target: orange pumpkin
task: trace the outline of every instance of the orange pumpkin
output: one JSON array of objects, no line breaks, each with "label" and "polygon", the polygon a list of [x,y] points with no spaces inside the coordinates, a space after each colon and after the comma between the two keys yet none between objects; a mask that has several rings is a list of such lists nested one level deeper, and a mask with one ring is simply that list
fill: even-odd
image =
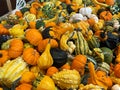
[{"label": "orange pumpkin", "polygon": [[17,87],[16,86],[15,90],[32,90],[32,85],[30,84],[25,83],[21,84]]},{"label": "orange pumpkin", "polygon": [[51,76],[57,72],[59,71],[56,67],[52,66],[48,68],[46,74],[47,76]]},{"label": "orange pumpkin", "polygon": [[36,22],[35,21],[31,21],[30,23],[29,21],[29,25],[31,29],[35,29],[36,27]]},{"label": "orange pumpkin", "polygon": [[89,26],[93,26],[95,24],[95,20],[92,18],[90,18],[86,21],[91,25]]},{"label": "orange pumpkin", "polygon": [[105,3],[108,5],[113,6],[115,2],[115,0],[105,0]]},{"label": "orange pumpkin", "polygon": [[67,63],[65,64],[61,67],[62,71],[63,69],[67,69],[70,70],[70,64]]},{"label": "orange pumpkin", "polygon": [[102,19],[106,21],[113,19],[112,18],[112,13],[109,11],[104,11],[102,12],[101,12],[99,16],[101,20]]},{"label": "orange pumpkin", "polygon": [[72,62],[71,67],[71,69],[77,69],[75,70],[79,71],[80,75],[83,75],[84,73],[84,68],[87,61],[87,59],[85,55],[79,55],[75,56],[75,57]]},{"label": "orange pumpkin", "polygon": [[30,9],[30,13],[36,15],[37,13],[37,12],[36,8],[32,7]]},{"label": "orange pumpkin", "polygon": [[0,50],[0,66],[1,66],[9,59],[8,52],[7,50]]},{"label": "orange pumpkin", "polygon": [[24,72],[21,78],[20,83],[25,83],[32,84],[32,82],[35,78],[35,77],[34,73],[30,71],[25,71],[27,72]]},{"label": "orange pumpkin", "polygon": [[[47,39],[44,39],[40,42],[39,42],[38,46],[38,50],[39,52],[43,52],[45,49],[49,41],[49,38],[45,38]],[[54,48],[58,47],[58,42],[54,39],[50,39],[50,44],[52,48]]]},{"label": "orange pumpkin", "polygon": [[21,11],[16,11],[15,14],[16,15],[20,18],[24,16],[23,15]]},{"label": "orange pumpkin", "polygon": [[39,43],[43,38],[41,33],[36,29],[28,29],[26,32],[25,36],[26,38],[30,43],[31,44],[35,46],[37,46]]},{"label": "orange pumpkin", "polygon": [[106,1],[104,0],[97,0],[98,2],[103,3]]},{"label": "orange pumpkin", "polygon": [[23,47],[23,43],[21,39],[15,38],[11,40],[10,43],[8,50],[8,54],[10,58],[16,58],[22,54],[24,46]]},{"label": "orange pumpkin", "polygon": [[114,75],[119,78],[120,78],[120,63],[119,63],[115,65],[114,70]]},{"label": "orange pumpkin", "polygon": [[5,28],[1,23],[0,26],[0,35],[9,34],[9,32],[7,28]]},{"label": "orange pumpkin", "polygon": [[28,64],[32,65],[36,65],[39,57],[40,57],[40,56],[36,49],[29,47],[31,48],[28,48],[24,49],[23,54],[23,58]]}]

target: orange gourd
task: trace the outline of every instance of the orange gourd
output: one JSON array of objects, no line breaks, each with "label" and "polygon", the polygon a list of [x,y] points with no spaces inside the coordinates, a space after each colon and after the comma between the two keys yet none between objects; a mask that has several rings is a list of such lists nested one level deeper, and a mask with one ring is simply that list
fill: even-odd
[{"label": "orange gourd", "polygon": [[6,28],[1,24],[0,25],[0,35],[2,35],[9,34],[9,30]]},{"label": "orange gourd", "polygon": [[24,46],[23,45],[23,41],[21,39],[15,38],[11,40],[10,43],[8,50],[8,54],[10,58],[16,58],[21,55],[22,55],[23,50]]},{"label": "orange gourd", "polygon": [[31,29],[35,29],[36,27],[36,22],[35,21],[31,21],[30,23],[29,21],[29,25]]},{"label": "orange gourd", "polygon": [[32,86],[33,85],[24,83],[22,84],[21,84],[14,89],[16,90],[32,90]]},{"label": "orange gourd", "polygon": [[97,0],[98,2],[103,3],[106,1],[104,0]]},{"label": "orange gourd", "polygon": [[70,70],[70,66],[71,68],[70,64],[67,63],[65,64],[61,67],[62,71],[63,69],[67,69]]},{"label": "orange gourd", "polygon": [[86,65],[87,59],[85,55],[78,55],[76,56],[75,57],[72,62],[71,67],[71,69],[77,69],[75,70],[79,71],[80,75],[83,75],[84,73],[85,63]]},{"label": "orange gourd", "polygon": [[37,12],[36,8],[32,7],[30,9],[30,13],[36,15],[37,13]]},{"label": "orange gourd", "polygon": [[90,74],[90,77],[88,79],[88,84],[93,84],[101,86],[106,90],[112,86],[113,84],[111,78],[108,76],[107,75],[104,71],[95,71],[94,65],[91,61],[90,63],[89,61],[88,66]]},{"label": "orange gourd", "polygon": [[23,58],[28,64],[32,65],[36,65],[39,57],[40,57],[40,55],[36,49],[29,47],[31,48],[28,48],[24,49],[23,54]]},{"label": "orange gourd", "polygon": [[57,72],[59,71],[56,67],[52,66],[48,68],[46,74],[47,76],[51,76]]},{"label": "orange gourd", "polygon": [[89,26],[93,26],[95,24],[95,20],[92,18],[90,18],[86,21],[91,25]]},{"label": "orange gourd", "polygon": [[108,21],[112,19],[112,13],[109,11],[104,11],[102,12],[101,12],[99,16],[101,20],[102,19],[106,21]]},{"label": "orange gourd", "polygon": [[[47,39],[44,39],[40,42],[39,42],[38,46],[38,50],[39,52],[43,52],[45,49],[49,41],[49,38],[45,38]],[[54,48],[58,47],[58,42],[54,39],[50,39],[50,44],[52,48]]]},{"label": "orange gourd", "polygon": [[25,36],[26,38],[30,43],[31,44],[35,46],[37,46],[39,43],[39,41],[40,43],[43,38],[41,33],[36,29],[28,29],[26,32]]},{"label": "orange gourd", "polygon": [[36,8],[37,9],[42,6],[42,3],[40,3],[36,1],[32,3],[31,6],[32,7]]},{"label": "orange gourd", "polygon": [[113,6],[115,2],[115,0],[105,0],[105,3],[108,5]]},{"label": "orange gourd", "polygon": [[115,65],[114,70],[114,75],[119,78],[120,78],[120,63],[119,63]]},{"label": "orange gourd", "polygon": [[0,66],[1,66],[9,59],[8,52],[7,50],[0,50]]},{"label": "orange gourd", "polygon": [[25,71],[27,72],[24,72],[20,80],[20,83],[23,83],[32,84],[32,83],[35,78],[35,77],[34,73],[30,71]]},{"label": "orange gourd", "polygon": [[24,16],[23,15],[21,11],[16,11],[15,14],[16,15],[20,18]]}]

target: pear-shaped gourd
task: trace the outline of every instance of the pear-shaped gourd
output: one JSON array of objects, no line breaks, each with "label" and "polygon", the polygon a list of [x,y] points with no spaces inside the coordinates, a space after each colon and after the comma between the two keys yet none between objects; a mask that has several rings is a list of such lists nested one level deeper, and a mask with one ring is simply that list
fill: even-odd
[{"label": "pear-shaped gourd", "polygon": [[40,69],[46,69],[51,66],[52,66],[53,62],[53,59],[50,53],[50,47],[51,49],[50,43],[49,41],[45,49],[45,50],[39,58],[37,63]]}]

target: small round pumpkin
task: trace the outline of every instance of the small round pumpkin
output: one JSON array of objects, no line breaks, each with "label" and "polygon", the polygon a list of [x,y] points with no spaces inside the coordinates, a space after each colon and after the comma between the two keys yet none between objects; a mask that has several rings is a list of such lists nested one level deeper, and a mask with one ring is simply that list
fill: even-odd
[{"label": "small round pumpkin", "polygon": [[71,67],[71,69],[77,69],[75,70],[79,71],[79,72],[82,76],[84,73],[85,63],[86,65],[87,59],[85,55],[78,55],[76,56],[75,57],[72,62]]},{"label": "small round pumpkin", "polygon": [[103,20],[108,21],[112,19],[112,13],[109,11],[102,11],[99,16],[101,20],[102,18]]},{"label": "small round pumpkin", "polygon": [[32,90],[32,85],[30,84],[24,83],[22,84],[21,84],[14,89],[16,90]]},{"label": "small round pumpkin", "polygon": [[87,18],[87,22],[91,25],[89,26],[93,26],[95,24],[95,20],[93,18],[89,18],[88,20]]},{"label": "small round pumpkin", "polygon": [[48,68],[46,74],[47,76],[51,76],[55,73],[59,71],[55,66],[52,66]]},{"label": "small round pumpkin", "polygon": [[9,30],[6,28],[1,24],[0,25],[0,35],[2,35],[9,34]]},{"label": "small round pumpkin", "polygon": [[0,66],[1,66],[9,59],[8,52],[7,50],[0,50]]},{"label": "small round pumpkin", "polygon": [[26,38],[30,43],[31,44],[35,46],[37,46],[39,43],[43,38],[40,32],[36,29],[28,29],[26,32],[25,36]]},{"label": "small round pumpkin", "polygon": [[114,75],[119,78],[120,78],[120,63],[119,63],[115,65],[114,70]]},{"label": "small round pumpkin", "polygon": [[8,50],[8,54],[10,58],[16,58],[21,55],[23,51],[23,46],[24,48],[23,43],[23,41],[21,39],[15,38],[11,40],[10,43]]},{"label": "small round pumpkin", "polygon": [[24,16],[23,15],[21,11],[16,11],[15,14],[16,15],[20,18]]},{"label": "small round pumpkin", "polygon": [[69,63],[65,63],[61,68],[63,71],[63,69],[67,69],[70,70],[70,66],[71,67]]},{"label": "small round pumpkin", "polygon": [[105,0],[105,3],[108,5],[113,6],[115,2],[115,0]]},{"label": "small round pumpkin", "polygon": [[25,83],[32,84],[32,82],[35,78],[35,77],[34,73],[30,71],[25,71],[27,72],[24,72],[20,80],[20,83]]},{"label": "small round pumpkin", "polygon": [[[43,39],[40,43],[39,41],[38,48],[39,53],[40,52],[43,52],[45,49],[49,41],[49,38],[45,38],[47,39]],[[58,46],[58,42],[54,39],[50,39],[50,42],[51,48],[57,48]]]},{"label": "small round pumpkin", "polygon": [[32,65],[36,65],[39,57],[40,57],[40,55],[37,51],[36,49],[29,47],[31,48],[28,48],[24,49],[23,54],[23,58],[28,64]]},{"label": "small round pumpkin", "polygon": [[30,9],[30,13],[35,14],[36,16],[37,12],[36,8],[32,7]]}]

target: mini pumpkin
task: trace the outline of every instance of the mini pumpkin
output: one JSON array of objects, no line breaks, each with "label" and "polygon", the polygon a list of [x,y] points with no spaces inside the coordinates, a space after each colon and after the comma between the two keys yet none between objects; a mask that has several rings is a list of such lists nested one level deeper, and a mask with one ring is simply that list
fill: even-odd
[{"label": "mini pumpkin", "polygon": [[47,76],[51,76],[57,72],[60,71],[54,66],[52,66],[48,68],[46,74]]},{"label": "mini pumpkin", "polygon": [[36,65],[39,57],[40,57],[40,55],[36,49],[29,47],[31,48],[28,48],[24,49],[23,54],[23,58],[28,64],[32,65]]},{"label": "mini pumpkin", "polygon": [[115,0],[105,0],[105,3],[108,5],[113,6],[115,2]]},{"label": "mini pumpkin", "polygon": [[30,84],[24,83],[22,84],[21,84],[14,89],[16,90],[32,90],[32,85]]},{"label": "mini pumpkin", "polygon": [[106,21],[108,21],[112,19],[112,13],[109,11],[104,11],[102,12],[101,12],[99,16],[101,20],[102,19]]},{"label": "mini pumpkin", "polygon": [[[43,52],[45,49],[49,41],[49,38],[45,38],[47,39],[43,39],[40,43],[39,41],[38,47],[38,51],[40,52]],[[58,42],[54,39],[50,39],[50,44],[52,48],[57,48],[58,46]]]},{"label": "mini pumpkin", "polygon": [[30,43],[31,44],[35,46],[39,45],[38,44],[43,38],[40,32],[36,29],[28,29],[26,32],[25,36],[26,38]]},{"label": "mini pumpkin", "polygon": [[114,70],[114,75],[119,78],[120,78],[120,63],[119,63],[115,65]]},{"label": "mini pumpkin", "polygon": [[20,80],[20,83],[23,83],[32,84],[32,82],[35,78],[35,77],[34,73],[30,71],[27,71],[23,73]]},{"label": "mini pumpkin", "polygon": [[5,28],[1,23],[0,25],[0,35],[7,34],[9,34],[9,32],[7,28]]},{"label": "mini pumpkin", "polygon": [[9,59],[8,52],[7,50],[0,50],[0,66],[1,66]]},{"label": "mini pumpkin", "polygon": [[75,70],[79,71],[80,75],[83,75],[84,73],[85,63],[86,65],[87,59],[85,55],[78,55],[76,56],[75,57],[72,62],[71,67],[71,69],[77,69]]},{"label": "mini pumpkin", "polygon": [[23,41],[21,39],[15,38],[11,40],[10,43],[8,50],[8,54],[10,58],[16,58],[21,55],[22,55],[24,45],[23,47]]}]

